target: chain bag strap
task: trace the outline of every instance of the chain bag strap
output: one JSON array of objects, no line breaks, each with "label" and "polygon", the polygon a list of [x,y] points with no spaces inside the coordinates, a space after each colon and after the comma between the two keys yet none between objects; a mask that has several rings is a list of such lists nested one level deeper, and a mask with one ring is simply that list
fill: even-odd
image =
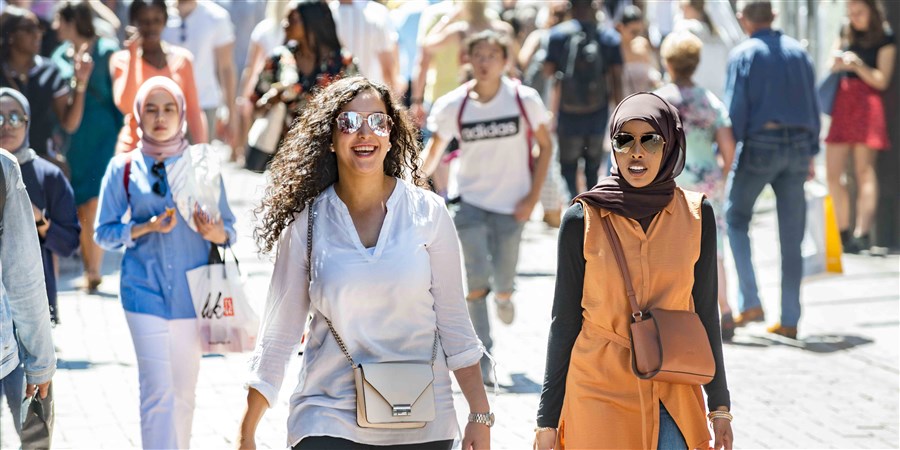
[{"label": "chain bag strap", "polygon": [[[404,429],[421,428],[435,419],[435,410],[433,383],[434,379],[433,366],[437,356],[438,332],[435,330],[430,363],[418,362],[400,362],[361,364],[354,361],[345,343],[335,329],[330,319],[322,315],[331,333],[353,370],[356,389],[357,405],[357,422],[360,427],[371,428]],[[308,212],[307,247],[307,278],[311,284],[313,229],[316,214],[311,201],[307,206]]]},{"label": "chain bag strap", "polygon": [[638,304],[622,246],[609,217],[601,220],[606,235],[612,248],[615,259],[624,280],[626,291],[632,311],[632,320],[630,326],[632,361],[632,370],[638,378],[679,384],[700,385],[707,384],[713,379],[715,372],[715,363],[706,330],[697,314],[691,311],[677,310],[653,309],[642,311]]}]

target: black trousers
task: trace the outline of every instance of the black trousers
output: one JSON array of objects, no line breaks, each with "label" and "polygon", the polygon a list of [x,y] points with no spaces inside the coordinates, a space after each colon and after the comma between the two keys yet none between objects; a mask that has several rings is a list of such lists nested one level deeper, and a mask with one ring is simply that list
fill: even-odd
[{"label": "black trousers", "polygon": [[346,439],[326,436],[316,436],[302,439],[297,445],[293,447],[293,450],[450,450],[454,440],[447,440],[401,445],[392,445],[386,446],[362,444],[351,441]]}]

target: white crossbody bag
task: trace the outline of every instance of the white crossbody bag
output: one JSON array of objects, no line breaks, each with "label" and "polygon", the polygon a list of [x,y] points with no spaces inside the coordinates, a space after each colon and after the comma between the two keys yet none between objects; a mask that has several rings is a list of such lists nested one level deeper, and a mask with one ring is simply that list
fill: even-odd
[{"label": "white crossbody bag", "polygon": [[[432,350],[431,362],[415,361],[358,364],[354,361],[345,344],[329,319],[323,316],[332,334],[353,370],[357,397],[357,422],[360,427],[371,428],[404,429],[421,428],[435,419],[434,380],[433,366],[437,355],[438,335],[436,330]],[[307,206],[309,210],[307,241],[308,279],[311,283],[312,250],[314,214],[311,201]]]}]

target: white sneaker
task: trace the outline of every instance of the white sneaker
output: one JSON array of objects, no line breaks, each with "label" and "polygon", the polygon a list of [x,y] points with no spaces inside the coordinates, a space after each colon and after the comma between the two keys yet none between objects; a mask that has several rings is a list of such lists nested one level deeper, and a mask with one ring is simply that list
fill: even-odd
[{"label": "white sneaker", "polygon": [[515,317],[515,307],[511,299],[505,300],[495,300],[496,304],[498,317],[503,323],[508,325],[512,323]]}]

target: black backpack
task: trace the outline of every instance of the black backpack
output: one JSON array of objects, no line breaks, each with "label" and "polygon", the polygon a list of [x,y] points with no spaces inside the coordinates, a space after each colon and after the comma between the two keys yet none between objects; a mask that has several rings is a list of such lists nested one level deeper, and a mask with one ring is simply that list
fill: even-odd
[{"label": "black backpack", "polygon": [[592,28],[585,27],[585,24],[581,24],[581,29],[570,36],[567,43],[566,59],[563,67],[559,68],[557,76],[561,83],[560,110],[565,113],[574,114],[584,114],[596,112],[608,104],[608,92],[606,77],[606,66],[601,48],[599,26]]}]

